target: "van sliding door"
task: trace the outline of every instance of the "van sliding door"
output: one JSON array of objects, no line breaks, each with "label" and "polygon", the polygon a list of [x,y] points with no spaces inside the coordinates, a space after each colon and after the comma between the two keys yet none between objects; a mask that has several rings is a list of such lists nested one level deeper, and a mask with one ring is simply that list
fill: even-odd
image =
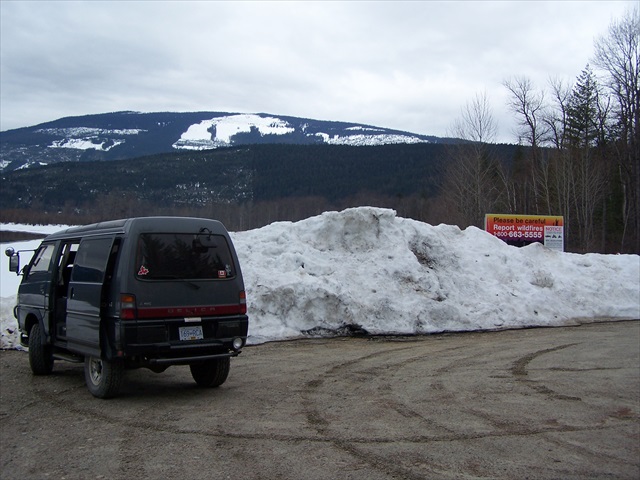
[{"label": "van sliding door", "polygon": [[82,354],[88,354],[99,355],[100,345],[100,320],[102,288],[106,269],[113,242],[113,237],[84,238],[80,243],[75,259],[69,286],[67,306],[67,334],[68,348]]}]

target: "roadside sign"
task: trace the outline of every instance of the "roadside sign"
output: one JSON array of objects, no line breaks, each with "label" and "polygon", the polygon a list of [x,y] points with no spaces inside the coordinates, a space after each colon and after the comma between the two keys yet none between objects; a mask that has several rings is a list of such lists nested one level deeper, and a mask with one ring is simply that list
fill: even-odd
[{"label": "roadside sign", "polygon": [[557,216],[525,215],[504,214],[485,214],[485,230],[489,233],[499,238],[509,244],[517,246],[522,246],[537,242],[541,243],[551,249],[559,251],[564,251],[564,237],[563,216]]}]

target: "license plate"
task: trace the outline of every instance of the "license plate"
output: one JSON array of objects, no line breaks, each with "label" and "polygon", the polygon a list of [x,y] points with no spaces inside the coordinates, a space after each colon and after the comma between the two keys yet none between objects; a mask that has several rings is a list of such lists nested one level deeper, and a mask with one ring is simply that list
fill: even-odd
[{"label": "license plate", "polygon": [[202,326],[189,326],[185,327],[179,327],[179,337],[181,341],[198,340],[203,339],[203,333]]}]

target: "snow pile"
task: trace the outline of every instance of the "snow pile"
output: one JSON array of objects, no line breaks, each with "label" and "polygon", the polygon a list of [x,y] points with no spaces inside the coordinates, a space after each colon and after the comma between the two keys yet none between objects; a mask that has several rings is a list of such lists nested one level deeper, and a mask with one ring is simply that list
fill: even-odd
[{"label": "snow pile", "polygon": [[[555,252],[537,244],[522,248],[511,247],[474,226],[464,230],[448,225],[433,226],[397,216],[393,210],[362,207],[338,212],[330,212],[298,222],[278,222],[260,229],[232,234],[245,278],[250,319],[249,342],[254,344],[304,336],[326,336],[355,333],[386,334],[421,334],[448,331],[488,330],[572,324],[602,318],[640,318],[640,257],[636,255],[583,255]],[[3,349],[17,345],[17,327],[11,313],[19,278],[7,271],[7,259],[2,256],[2,298],[0,313]],[[5,279],[12,275],[11,285],[5,290]]]},{"label": "snow pile", "polygon": [[554,252],[537,243],[519,250],[474,227],[461,231],[458,227],[445,225],[435,226],[397,217],[394,211],[374,208],[357,208],[339,212],[329,212],[297,223],[281,222],[253,231],[235,234],[234,239],[244,274],[250,306],[250,333],[252,342],[298,337],[302,334],[324,334],[364,331],[373,334],[420,334],[447,331],[460,331],[571,324],[579,320],[607,317],[640,319],[640,257],[633,255],[610,256],[594,254],[582,255]]}]

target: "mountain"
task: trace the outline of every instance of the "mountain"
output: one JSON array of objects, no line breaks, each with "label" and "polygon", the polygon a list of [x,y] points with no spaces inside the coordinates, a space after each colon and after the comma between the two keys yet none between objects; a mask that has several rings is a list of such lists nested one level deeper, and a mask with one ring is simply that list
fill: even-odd
[{"label": "mountain", "polygon": [[251,114],[218,112],[158,113],[143,113],[126,111],[64,118],[34,126],[0,132],[0,171],[11,171],[35,166],[66,162],[109,160],[123,160],[158,154],[183,151],[198,151],[246,145],[271,144],[375,146],[394,144],[447,143],[452,140],[360,124],[271,115],[264,113]]}]

